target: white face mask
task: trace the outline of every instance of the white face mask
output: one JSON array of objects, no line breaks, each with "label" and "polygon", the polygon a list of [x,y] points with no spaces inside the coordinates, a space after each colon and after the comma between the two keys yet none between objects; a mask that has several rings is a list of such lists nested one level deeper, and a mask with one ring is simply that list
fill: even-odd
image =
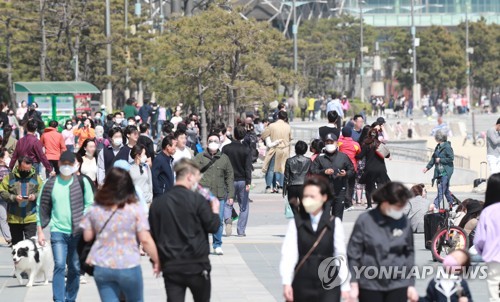
[{"label": "white face mask", "polygon": [[147,156],[143,155],[145,156],[141,156],[141,163],[144,163],[142,164],[146,163],[147,159]]},{"label": "white face mask", "polygon": [[8,165],[9,167],[11,160],[11,159],[12,158],[8,157],[7,158],[6,157],[4,161],[7,167]]},{"label": "white face mask", "polygon": [[131,121],[127,124],[130,126],[134,126],[135,125],[135,121]]},{"label": "white face mask", "polygon": [[208,144],[208,148],[210,151],[214,151],[218,150],[219,146],[219,144],[214,142]]},{"label": "white face mask", "polygon": [[329,153],[334,153],[336,151],[337,147],[337,145],[335,144],[328,144],[326,145],[325,146],[325,151]]},{"label": "white face mask", "polygon": [[70,130],[70,128],[71,130],[73,126],[71,124],[67,124],[69,125],[66,125],[66,129]]},{"label": "white face mask", "polygon": [[120,118],[116,118],[115,120],[117,124],[121,124],[123,121],[124,120]]},{"label": "white face mask", "polygon": [[73,174],[75,170],[75,167],[70,165],[62,165],[59,169],[61,174],[64,176],[69,176]]},{"label": "white face mask", "polygon": [[231,132],[226,132],[226,136],[229,136],[227,137],[231,136]]},{"label": "white face mask", "polygon": [[321,208],[324,202],[320,200],[316,200],[312,198],[308,197],[304,198],[303,197],[302,204],[306,212],[308,213],[312,213],[316,211],[320,208]]},{"label": "white face mask", "polygon": [[398,220],[402,218],[404,214],[404,209],[398,210],[396,210],[390,207],[387,211],[385,215],[395,220]]},{"label": "white face mask", "polygon": [[113,140],[113,144],[118,147],[119,146],[121,146],[123,142],[123,139],[121,138],[116,138],[114,139]]}]

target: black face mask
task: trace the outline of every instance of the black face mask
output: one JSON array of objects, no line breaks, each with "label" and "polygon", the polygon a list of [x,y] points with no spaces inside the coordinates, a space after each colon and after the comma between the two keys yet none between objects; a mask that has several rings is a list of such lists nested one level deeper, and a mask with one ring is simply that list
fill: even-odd
[{"label": "black face mask", "polygon": [[26,178],[30,175],[30,171],[27,171],[19,170],[19,174],[21,178]]}]

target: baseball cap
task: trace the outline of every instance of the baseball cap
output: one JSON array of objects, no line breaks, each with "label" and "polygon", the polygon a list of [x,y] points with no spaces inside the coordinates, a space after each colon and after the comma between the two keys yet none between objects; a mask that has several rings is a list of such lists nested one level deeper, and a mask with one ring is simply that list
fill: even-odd
[{"label": "baseball cap", "polygon": [[328,141],[329,140],[333,141],[337,141],[338,139],[336,135],[332,133],[330,133],[326,135],[324,141]]},{"label": "baseball cap", "polygon": [[376,121],[377,123],[381,124],[381,125],[386,123],[385,119],[382,117],[378,117]]},{"label": "baseball cap", "polygon": [[67,162],[75,163],[76,157],[74,153],[70,151],[66,151],[61,154],[59,161],[62,162],[69,161]]}]

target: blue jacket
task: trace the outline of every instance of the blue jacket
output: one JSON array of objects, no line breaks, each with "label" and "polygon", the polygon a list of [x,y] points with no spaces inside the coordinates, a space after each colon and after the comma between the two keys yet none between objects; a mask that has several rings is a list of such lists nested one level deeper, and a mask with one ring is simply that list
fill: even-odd
[{"label": "blue jacket", "polygon": [[156,156],[153,162],[152,170],[153,184],[153,198],[161,195],[170,189],[174,184],[174,173],[172,169],[172,163],[173,159],[171,156],[167,156],[164,152],[160,152],[158,156]]}]

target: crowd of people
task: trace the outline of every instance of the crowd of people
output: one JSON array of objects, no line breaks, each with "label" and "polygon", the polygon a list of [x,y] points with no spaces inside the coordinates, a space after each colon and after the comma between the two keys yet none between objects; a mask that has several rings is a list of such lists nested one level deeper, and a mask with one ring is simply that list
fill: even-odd
[{"label": "crowd of people", "polygon": [[[383,281],[351,280],[335,291],[325,291],[317,277],[318,265],[328,256],[346,256],[351,270],[359,264],[376,265],[414,265],[413,233],[421,229],[422,214],[439,208],[445,196],[451,204],[449,185],[453,170],[453,151],[444,132],[435,132],[437,147],[424,172],[434,167],[434,179],[438,184],[438,195],[434,203],[425,201],[425,186],[417,185],[410,191],[403,185],[390,180],[384,160],[390,157],[384,118],[380,117],[372,125],[365,125],[366,117],[361,113],[342,123],[349,106],[347,98],[335,98],[325,103],[325,115],[328,120],[309,145],[303,141],[295,142],[295,155],[291,157],[292,135],[286,103],[279,104],[272,117],[264,120],[251,116],[237,120],[234,127],[218,124],[208,128],[207,142],[201,142],[199,118],[195,113],[185,114],[179,105],[174,112],[147,101],[138,110],[135,100],[129,99],[122,112],[107,114],[104,108],[91,115],[86,113],[60,124],[52,120],[45,127],[35,104],[31,104],[16,128],[6,119],[0,151],[0,231],[10,246],[37,235],[39,246],[51,245],[54,267],[52,288],[54,301],[75,301],[84,276],[81,267],[85,264],[94,267],[93,273],[102,301],[144,301],[140,255],[149,255],[156,275],[162,273],[169,301],[184,301],[186,287],[191,290],[195,301],[209,301],[211,289],[208,234],[212,234],[212,250],[214,255],[223,255],[223,237],[233,235],[233,221],[237,220],[235,236],[245,238],[250,209],[253,163],[262,158],[267,194],[279,193],[287,197],[294,217],[290,222],[283,247],[281,267],[285,299],[300,301],[308,299],[320,301],[358,298],[362,301],[401,301],[405,297],[415,302],[418,297],[413,280]],[[475,250],[493,269],[497,268],[496,243],[484,239],[494,236],[478,217],[478,206],[470,201],[462,206],[464,228],[475,234]],[[368,210],[357,221],[349,243],[345,247],[342,223],[344,211],[350,211],[359,204]],[[485,205],[494,209],[500,199],[492,192],[497,180],[493,175],[490,181]],[[317,101],[311,98],[307,109],[311,119],[321,118],[322,107],[316,110]],[[80,259],[79,244],[94,241],[88,257]],[[50,229],[50,239],[46,240],[45,227]],[[499,280],[491,277],[491,288]],[[399,230],[397,238],[393,237],[395,227]],[[311,158],[305,156],[309,149]]]}]

